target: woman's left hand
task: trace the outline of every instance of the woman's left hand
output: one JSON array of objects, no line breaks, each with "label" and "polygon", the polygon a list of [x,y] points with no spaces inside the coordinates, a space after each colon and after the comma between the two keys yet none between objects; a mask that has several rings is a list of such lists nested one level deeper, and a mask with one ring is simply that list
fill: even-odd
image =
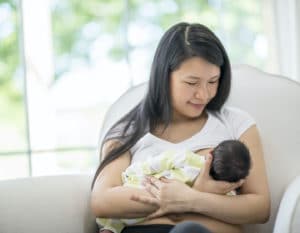
[{"label": "woman's left hand", "polygon": [[134,195],[130,198],[135,201],[147,204],[151,204],[157,206],[157,210],[145,219],[150,219],[162,216],[166,214],[173,213],[180,213],[187,212],[187,202],[191,192],[193,192],[192,188],[185,184],[176,180],[163,178],[158,179],[152,176],[148,176],[143,183],[146,189],[151,195],[153,197],[145,196]]},{"label": "woman's left hand", "polygon": [[206,156],[206,160],[202,169],[200,173],[191,187],[201,192],[204,192],[218,194],[224,195],[229,192],[235,190],[240,187],[242,186],[246,179],[242,179],[236,182],[230,182],[218,180],[214,180],[210,175],[211,166],[212,162],[212,156],[213,155],[209,154]]}]

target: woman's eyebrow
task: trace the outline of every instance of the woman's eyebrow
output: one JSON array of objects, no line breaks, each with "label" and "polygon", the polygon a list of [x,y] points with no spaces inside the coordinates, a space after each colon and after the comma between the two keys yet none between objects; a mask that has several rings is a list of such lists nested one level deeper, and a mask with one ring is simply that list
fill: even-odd
[{"label": "woman's eyebrow", "polygon": [[[204,78],[196,76],[191,75],[187,75],[189,76],[186,76],[186,78],[194,79],[198,79],[196,80],[200,79],[204,79]],[[221,75],[216,75],[210,78],[209,79],[219,78],[220,76]]]}]

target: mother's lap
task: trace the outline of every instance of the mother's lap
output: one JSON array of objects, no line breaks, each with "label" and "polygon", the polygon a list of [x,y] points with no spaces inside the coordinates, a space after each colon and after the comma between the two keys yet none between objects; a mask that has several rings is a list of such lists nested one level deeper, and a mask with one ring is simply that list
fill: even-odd
[{"label": "mother's lap", "polygon": [[225,223],[215,219],[205,216],[198,214],[189,213],[186,213],[182,214],[173,214],[166,216],[145,221],[135,225],[139,225],[160,224],[168,224],[175,225],[181,222],[186,221],[192,221],[200,223],[202,225],[208,229],[213,232],[220,233],[242,233],[242,229],[241,225],[236,225]]}]

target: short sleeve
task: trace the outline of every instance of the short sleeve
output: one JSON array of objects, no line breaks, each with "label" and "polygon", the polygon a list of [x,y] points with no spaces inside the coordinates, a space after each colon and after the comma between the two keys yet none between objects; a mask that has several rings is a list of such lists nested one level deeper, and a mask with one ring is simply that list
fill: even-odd
[{"label": "short sleeve", "polygon": [[127,124],[123,122],[123,123],[118,124],[111,128],[107,133],[104,140],[107,141],[112,139],[116,139],[122,144],[124,144],[127,137],[132,133],[133,129],[132,125],[129,126],[129,128],[125,134],[123,132],[126,125]]},{"label": "short sleeve", "polygon": [[224,107],[222,110],[222,114],[234,139],[239,139],[242,134],[248,129],[252,126],[256,124],[256,123],[253,117],[248,113],[240,109],[233,107]]}]

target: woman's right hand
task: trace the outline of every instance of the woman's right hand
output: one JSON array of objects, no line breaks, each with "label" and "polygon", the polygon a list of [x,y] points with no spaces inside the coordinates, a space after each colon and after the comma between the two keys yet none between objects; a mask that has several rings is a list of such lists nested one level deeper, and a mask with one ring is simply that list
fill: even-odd
[{"label": "woman's right hand", "polygon": [[195,181],[192,187],[197,190],[204,192],[217,194],[221,194],[223,195],[238,188],[239,187],[244,183],[243,179],[237,182],[216,181],[210,176],[209,172],[211,167],[212,160],[212,156],[213,155],[209,154],[206,156],[206,160],[203,168],[198,176]]}]

